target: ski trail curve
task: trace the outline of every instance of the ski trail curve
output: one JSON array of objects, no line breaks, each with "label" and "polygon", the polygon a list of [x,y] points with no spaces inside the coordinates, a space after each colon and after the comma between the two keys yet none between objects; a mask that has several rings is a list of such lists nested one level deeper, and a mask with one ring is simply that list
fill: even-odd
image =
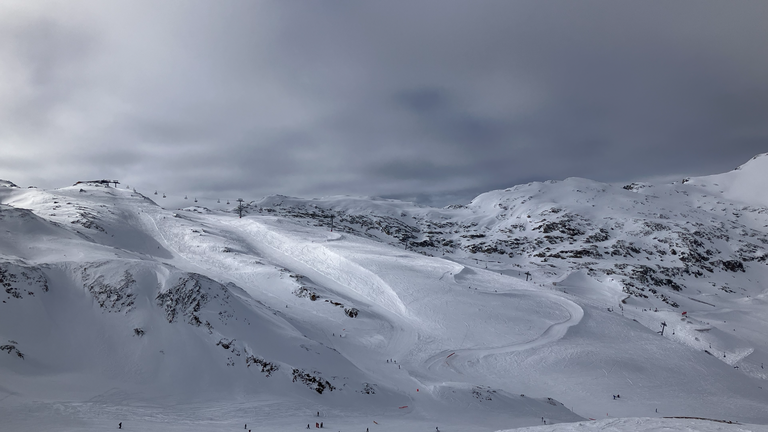
[{"label": "ski trail curve", "polygon": [[454,371],[461,374],[457,365],[469,362],[474,359],[480,359],[489,355],[500,354],[526,350],[555,342],[565,336],[569,328],[578,324],[584,316],[584,311],[579,305],[572,301],[550,293],[534,291],[529,291],[529,293],[552,300],[568,312],[569,318],[564,321],[550,325],[541,335],[529,341],[500,347],[488,348],[444,350],[427,359],[424,363],[427,369],[432,371],[444,361],[445,365]]}]

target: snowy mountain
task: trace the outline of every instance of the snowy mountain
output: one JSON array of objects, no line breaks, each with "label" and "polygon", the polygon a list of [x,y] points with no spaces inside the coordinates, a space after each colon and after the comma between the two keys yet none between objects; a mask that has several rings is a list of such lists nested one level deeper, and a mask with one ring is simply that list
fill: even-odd
[{"label": "snowy mountain", "polygon": [[566,430],[564,423],[593,419],[622,431],[693,427],[694,420],[614,420],[629,417],[698,417],[766,425],[768,338],[766,334],[768,199],[760,187],[768,178],[768,156],[761,155],[729,173],[664,184],[606,184],[578,178],[522,185],[481,195],[468,204],[439,209],[379,198],[332,197],[313,199],[272,196],[246,204],[242,219],[234,209],[190,208],[168,211],[140,193],[93,182],[54,190],[22,189],[4,180],[0,189],[0,283],[6,293],[0,306],[0,414],[9,430],[99,430],[122,423],[136,430],[227,430],[248,423],[251,430],[294,430],[319,421],[336,430],[411,430],[486,431],[529,426]]}]

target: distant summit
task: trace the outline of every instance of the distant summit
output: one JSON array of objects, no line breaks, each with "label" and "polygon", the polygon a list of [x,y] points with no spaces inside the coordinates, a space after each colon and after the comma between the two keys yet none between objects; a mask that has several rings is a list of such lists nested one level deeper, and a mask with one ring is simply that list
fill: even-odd
[{"label": "distant summit", "polygon": [[10,181],[6,180],[0,179],[0,187],[19,188],[18,186]]},{"label": "distant summit", "polygon": [[99,185],[104,185],[108,186],[113,183],[114,183],[114,187],[118,187],[116,186],[121,183],[117,180],[113,180],[103,179],[101,180],[92,180],[78,181],[72,186],[82,185],[80,184]]},{"label": "distant summit", "polygon": [[731,171],[725,173],[688,179],[684,182],[689,185],[699,186],[705,188],[711,193],[719,193],[726,199],[757,207],[768,207],[768,193],[765,186],[768,182],[768,153],[764,153],[755,156],[745,163]]}]

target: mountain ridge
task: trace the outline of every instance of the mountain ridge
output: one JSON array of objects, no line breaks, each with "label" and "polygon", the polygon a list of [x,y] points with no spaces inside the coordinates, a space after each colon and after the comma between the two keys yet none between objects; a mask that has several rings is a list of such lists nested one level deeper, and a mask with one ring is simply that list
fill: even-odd
[{"label": "mountain ridge", "polygon": [[[336,196],[308,200],[277,195],[246,203],[242,220],[234,212],[195,206],[173,212],[135,191],[88,184],[52,190],[0,188],[0,282],[6,294],[0,314],[0,399],[27,405],[30,400],[77,401],[94,398],[113,407],[123,401],[191,404],[219,398],[254,401],[266,396],[306,410],[329,410],[353,417],[377,416],[415,426],[448,418],[470,431],[535,425],[542,415],[552,422],[571,422],[609,410],[618,416],[651,416],[661,405],[688,415],[714,413],[743,421],[768,423],[758,412],[767,399],[761,388],[768,359],[768,341],[761,331],[768,292],[760,284],[766,278],[767,208],[734,190],[766,179],[763,154],[733,172],[667,184],[606,184],[578,178],[521,185],[480,195],[467,205],[432,208],[394,200]],[[696,398],[689,401],[675,399],[674,385],[689,385]],[[613,406],[604,396],[614,388],[634,402]],[[611,376],[616,367],[627,379]],[[710,378],[697,384],[699,372]],[[649,365],[660,372],[649,376]]]}]

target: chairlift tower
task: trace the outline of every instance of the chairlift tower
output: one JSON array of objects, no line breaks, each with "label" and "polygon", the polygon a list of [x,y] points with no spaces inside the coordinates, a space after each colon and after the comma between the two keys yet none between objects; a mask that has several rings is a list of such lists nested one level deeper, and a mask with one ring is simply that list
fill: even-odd
[{"label": "chairlift tower", "polygon": [[238,208],[239,218],[242,218],[243,206],[243,201],[245,201],[241,198],[236,199],[239,203]]}]

